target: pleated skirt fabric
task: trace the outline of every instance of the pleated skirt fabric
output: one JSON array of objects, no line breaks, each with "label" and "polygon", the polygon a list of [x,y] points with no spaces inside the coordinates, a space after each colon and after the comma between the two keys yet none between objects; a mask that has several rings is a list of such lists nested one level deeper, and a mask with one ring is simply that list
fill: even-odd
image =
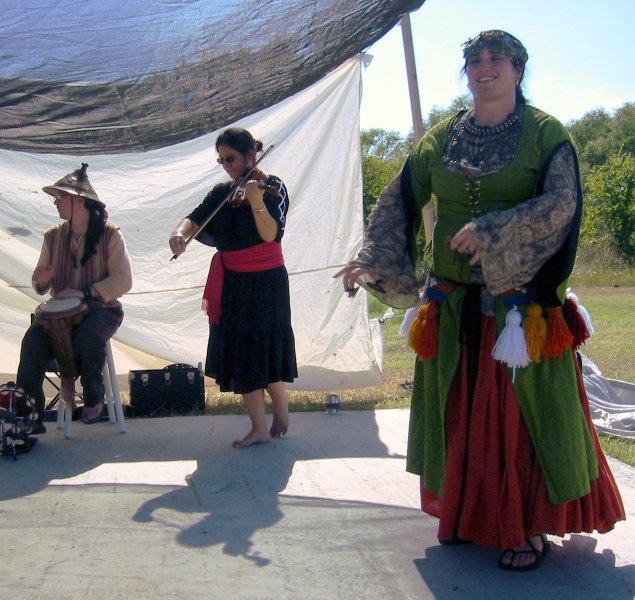
[{"label": "pleated skirt fabric", "polygon": [[491,352],[497,337],[495,318],[482,316],[477,374],[468,366],[470,349],[463,348],[458,374],[453,383],[446,406],[446,432],[447,458],[442,498],[425,489],[421,477],[421,502],[423,511],[439,519],[438,539],[446,540],[458,537],[486,547],[502,549],[521,545],[525,538],[540,532],[559,536],[576,532],[606,532],[611,530],[616,522],[625,519],[624,507],[614,479],[600,446],[591,418],[580,369],[575,359],[579,397],[598,457],[599,477],[591,483],[591,493],[575,500],[557,505],[550,502],[545,482],[506,367],[492,357]]},{"label": "pleated skirt fabric", "polygon": [[298,376],[296,360],[294,335],[292,331],[288,275],[284,266],[275,269],[253,272],[238,272],[225,269],[220,320],[210,330],[205,371],[207,376],[214,378],[222,391],[243,394],[266,388],[268,384],[280,381],[291,382]]}]

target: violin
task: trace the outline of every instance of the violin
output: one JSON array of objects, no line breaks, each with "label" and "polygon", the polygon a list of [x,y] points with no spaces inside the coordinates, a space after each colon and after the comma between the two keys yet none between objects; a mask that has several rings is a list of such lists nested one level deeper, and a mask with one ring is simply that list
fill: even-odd
[{"label": "violin", "polygon": [[[244,185],[250,180],[253,173],[257,171],[262,174],[259,177],[267,179],[264,174],[256,169],[257,164],[264,159],[267,154],[275,147],[271,143],[261,154],[254,164],[236,184],[236,189],[231,189],[219,204],[206,218],[198,227],[194,233],[186,240],[185,245],[187,247],[191,241],[195,239],[227,202],[231,202],[236,190],[243,187],[243,200],[244,198]],[[265,189],[268,193],[279,196],[280,192],[275,188],[273,190]],[[178,258],[178,254],[173,254],[171,260]],[[266,181],[262,182],[267,188],[273,187],[267,185]]]},{"label": "violin", "polygon": [[282,194],[277,187],[268,184],[269,176],[265,173],[257,169],[252,172],[252,179],[258,182],[258,187],[263,190],[267,193],[273,196],[278,197]]},{"label": "violin", "polygon": [[[258,169],[254,169],[249,176],[249,180],[257,182],[259,188],[263,190],[264,192],[276,197],[280,197],[281,193],[277,187],[268,184],[269,176]],[[241,205],[245,199],[245,190],[244,184],[236,187],[231,200],[234,207]]]}]

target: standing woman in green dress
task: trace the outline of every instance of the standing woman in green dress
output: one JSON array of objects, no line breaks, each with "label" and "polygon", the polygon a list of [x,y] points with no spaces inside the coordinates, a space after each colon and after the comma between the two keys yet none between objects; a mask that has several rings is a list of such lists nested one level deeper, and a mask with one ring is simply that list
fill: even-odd
[{"label": "standing woman in green dress", "polygon": [[539,567],[550,548],[546,534],[560,536],[575,532],[606,532],[626,516],[620,496],[593,427],[575,350],[585,339],[584,330],[566,299],[566,283],[575,259],[582,206],[582,196],[575,148],[566,129],[555,118],[527,104],[520,88],[528,55],[521,42],[505,31],[485,31],[464,43],[465,72],[475,105],[432,127],[412,152],[398,177],[385,188],[372,214],[364,245],[357,258],[338,274],[349,293],[359,284],[392,306],[411,306],[418,290],[414,274],[416,255],[415,237],[421,225],[421,209],[433,199],[436,216],[432,247],[432,263],[420,307],[409,331],[409,343],[417,351],[406,469],[420,477],[422,511],[439,518],[439,541],[446,544],[471,543],[502,550],[497,566],[506,570],[526,571]]}]

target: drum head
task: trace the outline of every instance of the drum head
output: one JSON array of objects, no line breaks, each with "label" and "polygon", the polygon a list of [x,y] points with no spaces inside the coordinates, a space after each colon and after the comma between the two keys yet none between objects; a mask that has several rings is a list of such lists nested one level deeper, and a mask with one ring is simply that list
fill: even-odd
[{"label": "drum head", "polygon": [[78,298],[52,298],[38,306],[39,311],[46,313],[63,313],[78,308],[83,302]]}]

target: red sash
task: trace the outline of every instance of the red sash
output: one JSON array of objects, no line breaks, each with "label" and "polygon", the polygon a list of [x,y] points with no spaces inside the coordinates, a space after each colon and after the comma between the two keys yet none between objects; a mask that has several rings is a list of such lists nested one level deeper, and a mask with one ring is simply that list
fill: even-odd
[{"label": "red sash", "polygon": [[231,271],[246,272],[255,272],[273,269],[284,265],[284,261],[280,242],[265,242],[242,250],[233,251],[217,252],[212,259],[209,272],[202,299],[202,309],[209,317],[210,324],[218,323],[221,312],[221,302],[225,267]]}]

